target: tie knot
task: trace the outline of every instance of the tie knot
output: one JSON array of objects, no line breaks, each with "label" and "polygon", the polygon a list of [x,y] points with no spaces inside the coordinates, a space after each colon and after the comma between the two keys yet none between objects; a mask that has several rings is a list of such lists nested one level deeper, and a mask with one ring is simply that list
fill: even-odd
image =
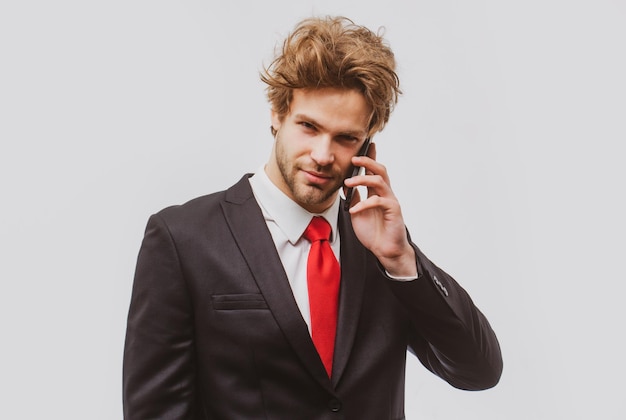
[{"label": "tie knot", "polygon": [[304,237],[311,242],[319,241],[324,240],[329,240],[331,231],[331,227],[329,223],[322,217],[317,216],[312,218],[304,233]]}]

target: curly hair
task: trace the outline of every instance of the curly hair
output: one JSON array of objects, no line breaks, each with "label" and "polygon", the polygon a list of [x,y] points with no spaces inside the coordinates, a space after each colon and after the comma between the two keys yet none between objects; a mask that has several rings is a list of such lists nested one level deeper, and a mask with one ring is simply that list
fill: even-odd
[{"label": "curly hair", "polygon": [[356,89],[361,92],[372,109],[369,127],[369,135],[382,130],[386,124],[401,92],[399,88],[399,79],[395,71],[395,56],[380,34],[376,34],[344,17],[326,17],[324,18],[308,18],[299,23],[283,43],[282,49],[272,63],[261,72],[261,80],[267,84],[267,96],[273,110],[282,118],[289,113],[293,89],[308,89],[331,88]]}]

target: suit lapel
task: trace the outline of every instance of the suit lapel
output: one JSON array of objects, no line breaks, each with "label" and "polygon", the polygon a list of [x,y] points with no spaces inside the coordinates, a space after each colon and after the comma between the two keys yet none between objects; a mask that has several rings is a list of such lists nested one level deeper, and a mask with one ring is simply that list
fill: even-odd
[{"label": "suit lapel", "polygon": [[261,211],[253,195],[246,175],[245,177],[227,191],[225,200],[222,204],[223,211],[228,225],[242,254],[245,259],[258,286],[283,333],[307,368],[314,377],[326,388],[330,388],[331,385],[296,303],[288,280]]},{"label": "suit lapel", "polygon": [[350,222],[348,213],[342,210],[339,213],[338,225],[341,241],[340,249],[341,255],[341,278],[338,321],[333,367],[332,383],[335,387],[341,378],[347,364],[357,331],[359,316],[361,311],[366,271],[366,250],[359,242],[355,235]]}]

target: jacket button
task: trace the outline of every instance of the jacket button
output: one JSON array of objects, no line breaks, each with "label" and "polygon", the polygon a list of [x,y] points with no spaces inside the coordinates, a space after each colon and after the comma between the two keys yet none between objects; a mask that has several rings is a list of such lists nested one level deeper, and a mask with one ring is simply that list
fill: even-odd
[{"label": "jacket button", "polygon": [[342,402],[337,399],[331,399],[329,402],[328,406],[332,412],[336,412],[340,411],[342,407]]}]

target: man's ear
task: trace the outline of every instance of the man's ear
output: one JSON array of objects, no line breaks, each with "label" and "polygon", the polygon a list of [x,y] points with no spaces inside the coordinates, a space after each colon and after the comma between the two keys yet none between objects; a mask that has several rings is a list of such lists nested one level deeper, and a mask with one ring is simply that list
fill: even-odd
[{"label": "man's ear", "polygon": [[280,128],[282,124],[282,120],[283,120],[276,111],[272,109],[271,112],[271,130],[273,135],[277,134],[276,133]]}]

